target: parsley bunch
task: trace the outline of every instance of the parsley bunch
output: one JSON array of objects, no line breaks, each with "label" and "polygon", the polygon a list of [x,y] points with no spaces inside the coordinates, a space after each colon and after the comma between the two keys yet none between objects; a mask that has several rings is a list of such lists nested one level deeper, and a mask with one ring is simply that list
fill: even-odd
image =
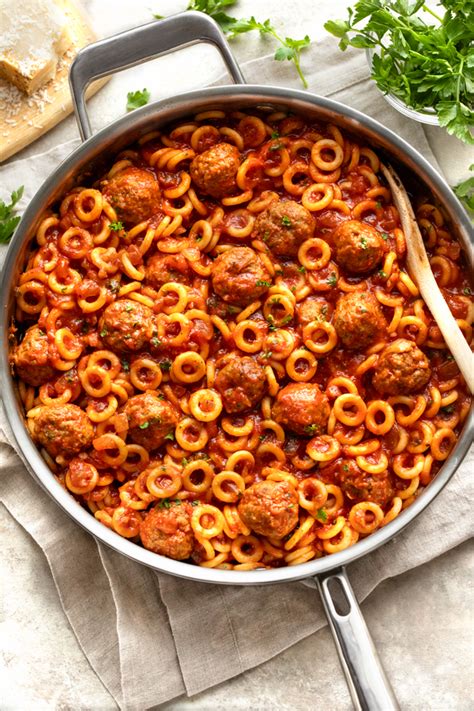
[{"label": "parsley bunch", "polygon": [[451,134],[469,144],[474,144],[472,129],[474,122],[474,47],[473,43],[474,11],[474,0],[439,0],[445,11],[442,17],[426,6],[423,0],[360,0],[352,7],[348,7],[348,20],[327,21],[324,26],[326,30],[340,39],[339,47],[344,51],[348,46],[374,49],[372,61],[372,77],[382,92],[396,96],[408,106],[416,110],[434,109],[440,124]]},{"label": "parsley bunch", "polygon": [[[460,183],[456,186],[453,189],[458,198],[463,202],[466,209],[473,219],[474,222],[474,174],[473,176]],[[470,172],[474,173],[474,164],[469,167]]]},{"label": "parsley bunch", "polygon": [[[225,34],[231,39],[239,35],[252,31],[258,31],[261,36],[271,36],[279,42],[281,46],[274,52],[274,59],[278,61],[292,61],[304,87],[307,88],[308,84],[300,66],[300,52],[312,42],[307,34],[301,41],[279,35],[269,18],[262,23],[256,20],[253,16],[248,19],[238,19],[228,15],[224,9],[236,4],[237,0],[190,0],[186,10],[193,10],[202,12],[210,16],[218,23]],[[157,19],[161,19],[161,15],[154,15]]]},{"label": "parsley bunch", "polygon": [[7,244],[10,240],[20,220],[20,216],[14,216],[15,206],[22,196],[25,187],[21,186],[15,191],[11,192],[11,201],[9,205],[0,200],[0,243]]}]

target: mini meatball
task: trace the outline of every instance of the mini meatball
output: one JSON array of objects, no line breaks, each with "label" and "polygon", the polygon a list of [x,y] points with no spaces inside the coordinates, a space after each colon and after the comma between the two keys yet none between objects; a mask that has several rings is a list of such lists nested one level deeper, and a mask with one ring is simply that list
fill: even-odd
[{"label": "mini meatball", "polygon": [[148,261],[146,268],[146,282],[151,286],[158,289],[166,283],[171,282],[176,282],[189,284],[191,279],[191,270],[188,261],[180,252],[176,254],[154,254]]},{"label": "mini meatball", "polygon": [[227,412],[233,414],[242,412],[258,404],[265,394],[265,378],[264,369],[251,357],[240,357],[236,356],[219,371],[215,381],[215,386],[222,396],[224,406]]},{"label": "mini meatball", "polygon": [[158,212],[160,207],[160,189],[154,174],[144,169],[133,167],[128,167],[118,173],[108,180],[102,181],[102,192],[115,210],[118,219],[128,223],[136,224],[148,219]]},{"label": "mini meatball", "polygon": [[149,307],[130,299],[119,299],[111,304],[105,309],[99,324],[99,334],[109,348],[115,351],[135,352],[143,348],[152,335],[153,331],[153,312]]},{"label": "mini meatball", "polygon": [[225,302],[236,304],[243,306],[247,305],[261,296],[266,292],[271,281],[271,277],[259,255],[253,249],[246,247],[237,247],[226,250],[212,263],[212,282],[214,290]]},{"label": "mini meatball", "polygon": [[346,293],[338,299],[333,320],[333,324],[340,339],[345,347],[349,349],[364,349],[376,342],[386,328],[386,322],[376,298],[371,292],[354,291]]},{"label": "mini meatball", "polygon": [[274,538],[283,538],[294,529],[298,521],[298,496],[294,488],[287,481],[279,481],[265,480],[254,484],[245,490],[238,505],[238,512],[243,522],[257,534]]},{"label": "mini meatball", "polygon": [[235,178],[240,165],[240,153],[236,147],[227,143],[219,143],[194,158],[190,167],[190,172],[192,180],[202,192],[217,199],[230,195],[236,187],[236,183]]},{"label": "mini meatball", "polygon": [[431,368],[427,357],[417,346],[414,342],[406,339],[397,339],[385,347],[380,354],[372,380],[374,386],[382,395],[398,395],[416,392],[423,388],[428,382],[431,375]]},{"label": "mini meatball", "polygon": [[253,231],[253,237],[261,239],[276,256],[296,256],[300,245],[307,239],[313,236],[315,225],[313,218],[310,212],[300,204],[293,201],[280,201],[273,204],[257,216]]},{"label": "mini meatball", "polygon": [[75,404],[55,404],[48,406],[43,406],[34,421],[34,437],[48,452],[55,459],[59,454],[68,457],[88,448],[92,442],[94,431],[91,423],[85,412]]},{"label": "mini meatball", "polygon": [[48,359],[49,353],[47,335],[37,326],[32,326],[27,330],[21,343],[17,345],[13,354],[12,361],[15,366],[18,377],[30,385],[37,387],[45,383],[55,375],[55,369],[49,364]]},{"label": "mini meatball", "polygon": [[335,249],[335,259],[337,263],[348,271],[357,274],[369,272],[377,267],[383,257],[385,250],[383,239],[377,230],[369,224],[354,220],[349,220],[341,223],[335,231],[333,237]]},{"label": "mini meatball", "polygon": [[338,473],[337,480],[340,486],[349,498],[355,502],[360,501],[371,501],[384,508],[389,503],[395,494],[395,489],[389,471],[386,470],[378,474],[370,474],[360,469],[357,465],[354,460],[343,460]]},{"label": "mini meatball", "polygon": [[127,402],[124,408],[124,412],[127,417],[129,425],[129,435],[133,442],[142,446],[149,451],[153,450],[162,445],[165,440],[166,435],[174,431],[179,419],[176,409],[169,401],[163,398],[153,391],[148,391],[142,394],[131,397]]},{"label": "mini meatball", "polygon": [[330,319],[333,309],[332,305],[323,297],[315,296],[310,296],[297,303],[296,310],[298,321],[302,326],[304,326],[313,321],[327,321]]},{"label": "mini meatball", "polygon": [[330,412],[330,408],[327,396],[322,392],[316,383],[290,383],[278,392],[277,397],[272,409],[272,416],[274,420],[297,434],[309,436],[324,433]]},{"label": "mini meatball", "polygon": [[179,504],[174,502],[170,504],[169,508],[163,508],[158,504],[147,513],[140,526],[140,536],[143,546],[149,550],[176,560],[185,560],[191,556],[194,546],[194,537],[190,521],[192,510],[191,504],[184,501]]}]

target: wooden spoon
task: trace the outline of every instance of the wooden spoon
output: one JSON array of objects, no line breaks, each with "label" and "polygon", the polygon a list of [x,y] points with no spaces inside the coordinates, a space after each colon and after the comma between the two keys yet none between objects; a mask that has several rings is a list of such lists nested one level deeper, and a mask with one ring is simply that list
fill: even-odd
[{"label": "wooden spoon", "polygon": [[381,165],[381,169],[390,187],[397,208],[399,213],[407,245],[407,263],[411,278],[415,281],[421,294],[438,326],[462,374],[471,393],[474,393],[474,356],[463,334],[451,312],[434,277],[410,200],[399,176],[392,167]]}]

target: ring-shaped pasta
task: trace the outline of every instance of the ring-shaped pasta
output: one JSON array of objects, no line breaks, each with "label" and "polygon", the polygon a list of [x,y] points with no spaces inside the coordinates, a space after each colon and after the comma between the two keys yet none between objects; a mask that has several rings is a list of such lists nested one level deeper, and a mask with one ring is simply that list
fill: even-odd
[{"label": "ring-shaped pasta", "polygon": [[370,402],[368,405],[365,420],[365,425],[370,432],[377,435],[386,435],[391,429],[395,422],[395,414],[393,409],[390,404],[383,400],[376,400]]},{"label": "ring-shaped pasta", "polygon": [[341,452],[341,445],[337,439],[329,435],[319,435],[310,440],[306,448],[306,452],[314,461],[321,462],[329,462],[337,458]]},{"label": "ring-shaped pasta", "polygon": [[60,357],[66,360],[77,360],[80,356],[83,350],[83,346],[79,338],[73,334],[69,328],[65,327],[57,330],[55,334],[54,341]]},{"label": "ring-shaped pasta", "polygon": [[126,538],[133,538],[139,535],[141,520],[140,513],[124,506],[119,506],[114,511],[112,517],[112,527],[115,532]]},{"label": "ring-shaped pasta", "polygon": [[[182,313],[172,313],[169,315],[162,313],[157,317],[157,328],[159,340],[163,340],[168,346],[175,347],[183,345],[188,339],[191,328],[191,324],[188,318]],[[176,335],[172,335],[175,331],[178,326],[178,332]]]},{"label": "ring-shaped pasta", "polygon": [[[344,152],[340,145],[335,140],[323,138],[314,143],[311,150],[311,160],[318,169],[324,171],[334,171],[342,165],[344,158]],[[329,152],[333,154],[332,160],[326,160],[323,156]]]},{"label": "ring-shaped pasta", "polygon": [[380,474],[387,470],[389,464],[387,455],[379,448],[375,454],[365,455],[360,455],[356,457],[356,462],[359,468],[364,471],[371,474]]},{"label": "ring-shaped pasta", "polygon": [[321,481],[313,477],[307,477],[299,482],[298,487],[298,491],[299,505],[306,510],[315,515],[318,510],[326,503],[328,496],[327,490],[325,484]]},{"label": "ring-shaped pasta", "polygon": [[307,382],[313,378],[317,369],[317,361],[314,355],[304,348],[300,348],[293,351],[287,359],[285,364],[286,372],[291,379],[297,382]]},{"label": "ring-shaped pasta", "polygon": [[392,462],[393,472],[399,477],[403,479],[414,479],[415,477],[419,477],[423,470],[424,462],[424,456],[420,454],[414,455],[405,452],[395,456]]},{"label": "ring-shaped pasta", "polygon": [[106,397],[106,402],[91,400],[86,407],[86,413],[90,420],[95,423],[104,422],[114,415],[118,407],[118,399],[113,395],[109,393]]},{"label": "ring-shaped pasta", "polygon": [[206,427],[203,424],[192,418],[187,417],[182,419],[178,424],[175,431],[175,437],[178,444],[181,448],[187,451],[195,452],[203,450],[208,441],[209,437]]},{"label": "ring-shaped pasta", "polygon": [[263,331],[261,323],[251,320],[243,320],[238,323],[233,330],[232,334],[236,347],[245,352],[250,353],[256,353],[262,350],[266,329]]},{"label": "ring-shaped pasta", "polygon": [[261,560],[264,553],[264,549],[260,540],[254,535],[239,535],[231,542],[231,552],[234,559],[241,563],[255,563]]},{"label": "ring-shaped pasta", "polygon": [[235,437],[239,437],[249,435],[253,432],[255,424],[252,417],[246,417],[243,424],[236,424],[235,420],[232,419],[228,416],[222,418],[221,423],[220,422],[222,428],[226,433],[231,435]]},{"label": "ring-shaped pasta", "polygon": [[402,499],[397,496],[392,499],[391,507],[386,513],[381,523],[380,522],[380,527],[382,527],[396,518],[400,512],[402,508]]},{"label": "ring-shaped pasta", "polygon": [[263,473],[265,473],[268,480],[280,482],[285,481],[296,489],[298,485],[298,479],[294,475],[289,472],[285,471],[272,467],[266,467]]},{"label": "ring-shaped pasta", "polygon": [[82,386],[88,395],[95,398],[99,398],[104,397],[110,393],[112,383],[110,373],[97,365],[88,365],[79,375]]},{"label": "ring-shaped pasta", "polygon": [[102,212],[104,200],[102,193],[98,190],[89,188],[91,189],[83,189],[74,196],[73,205],[73,209],[78,219],[84,222],[94,222],[99,219]]},{"label": "ring-shaped pasta", "polygon": [[144,357],[140,357],[132,362],[130,366],[130,374],[129,372],[130,381],[134,387],[141,391],[154,390],[161,384],[162,378],[162,372],[159,364],[150,358]]},{"label": "ring-shaped pasta", "polygon": [[216,474],[212,481],[212,491],[215,497],[219,500],[228,503],[234,503],[239,500],[245,489],[245,482],[241,475],[232,471],[225,470],[217,474]]},{"label": "ring-shaped pasta", "polygon": [[86,258],[91,252],[94,243],[91,234],[85,229],[78,227],[70,227],[58,238],[58,247],[64,255],[70,259],[75,260]]},{"label": "ring-shaped pasta", "polygon": [[[170,314],[179,312],[182,313],[185,311],[188,301],[188,291],[185,285],[175,282],[167,282],[166,284],[162,285],[158,293],[158,296],[164,299],[162,310],[165,314]],[[169,296],[173,297],[172,302],[169,301]]]},{"label": "ring-shaped pasta", "polygon": [[[336,536],[341,532],[346,523],[346,518],[340,514],[332,524],[326,525],[320,528],[317,532],[317,537],[323,540],[328,540]],[[325,509],[327,511],[326,506]]]},{"label": "ring-shaped pasta", "polygon": [[169,498],[175,496],[180,490],[182,485],[182,481],[180,473],[172,467],[167,467],[162,464],[147,468],[146,487],[151,495],[159,499]]},{"label": "ring-shaped pasta", "polygon": [[214,474],[214,470],[210,463],[204,459],[197,459],[186,464],[182,472],[182,482],[184,489],[200,496],[210,489]]},{"label": "ring-shaped pasta", "polygon": [[438,430],[433,436],[430,447],[432,457],[437,461],[444,461],[449,455],[457,440],[456,434],[449,428],[445,427]]},{"label": "ring-shaped pasta", "polygon": [[195,383],[204,378],[206,371],[206,364],[201,355],[193,351],[186,351],[178,355],[174,360],[171,368],[171,372],[174,378],[179,382],[186,383],[186,384]]},{"label": "ring-shaped pasta", "polygon": [[[331,257],[331,250],[328,244],[324,240],[317,238],[309,238],[302,243],[298,250],[298,260],[304,268],[310,271],[319,271],[329,264]],[[317,258],[312,258],[310,254],[314,249],[318,254]]]},{"label": "ring-shaped pasta", "polygon": [[[310,167],[305,163],[301,162],[297,162],[288,166],[283,173],[282,178],[284,190],[291,195],[298,197],[304,193],[311,179]],[[295,183],[294,180],[297,175],[299,178]]]},{"label": "ring-shaped pasta", "polygon": [[220,535],[224,529],[225,520],[221,510],[214,506],[207,504],[199,504],[194,510],[191,517],[191,525],[195,534],[201,538],[208,540]]},{"label": "ring-shaped pasta", "polygon": [[289,539],[284,545],[285,550],[289,551],[296,547],[304,537],[313,527],[315,523],[315,519],[311,516],[307,516],[300,524]]},{"label": "ring-shaped pasta", "polygon": [[324,551],[329,554],[337,553],[353,545],[358,539],[358,533],[352,530],[351,526],[344,525],[339,535],[334,537],[337,540],[324,540],[323,545]]},{"label": "ring-shaped pasta", "polygon": [[340,487],[336,485],[326,484],[326,490],[328,495],[328,499],[324,505],[323,510],[328,517],[332,517],[336,515],[343,505],[344,501],[344,496],[342,491]]},{"label": "ring-shaped pasta", "polygon": [[[117,435],[108,433],[95,438],[92,443],[93,447],[98,453],[101,459],[108,465],[114,467],[118,467],[126,460],[128,451],[125,442]],[[117,452],[115,455],[110,452]]]},{"label": "ring-shaped pasta", "polygon": [[75,494],[79,495],[88,493],[94,490],[97,485],[99,478],[99,474],[97,468],[90,463],[76,459],[70,465],[66,474],[65,483],[68,490]]},{"label": "ring-shaped pasta", "polygon": [[30,315],[38,314],[42,311],[46,304],[46,297],[45,288],[42,283],[34,281],[29,281],[17,287],[16,292],[17,304],[22,311]]},{"label": "ring-shaped pasta", "polygon": [[348,393],[339,396],[335,401],[333,407],[334,414],[339,421],[348,426],[358,426],[364,422],[367,410],[367,407],[363,399],[358,395]]},{"label": "ring-shaped pasta", "polygon": [[329,183],[314,183],[305,189],[301,197],[301,202],[304,207],[311,212],[321,211],[329,206],[334,197],[334,187]]},{"label": "ring-shaped pasta", "polygon": [[[333,325],[325,321],[312,321],[303,327],[303,340],[305,347],[314,353],[321,355],[328,353],[336,346],[338,338],[336,330]],[[321,341],[321,337],[325,337],[325,341]]]},{"label": "ring-shaped pasta", "polygon": [[189,406],[191,414],[196,420],[203,422],[210,422],[215,420],[218,418],[222,411],[223,406],[221,396],[215,390],[207,389],[199,389],[191,394],[189,401]]}]

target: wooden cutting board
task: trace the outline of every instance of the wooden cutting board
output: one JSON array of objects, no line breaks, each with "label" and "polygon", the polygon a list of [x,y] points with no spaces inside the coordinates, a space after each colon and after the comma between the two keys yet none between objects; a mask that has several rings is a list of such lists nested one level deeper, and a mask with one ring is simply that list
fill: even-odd
[{"label": "wooden cutting board", "polygon": [[[72,112],[72,102],[69,88],[68,75],[70,66],[79,49],[97,39],[83,10],[72,0],[55,0],[57,4],[66,14],[72,43],[69,49],[59,62],[56,76],[29,97],[7,81],[0,79],[0,163],[4,161],[51,129]],[[108,79],[104,78],[91,84],[86,95],[92,96]]]}]

